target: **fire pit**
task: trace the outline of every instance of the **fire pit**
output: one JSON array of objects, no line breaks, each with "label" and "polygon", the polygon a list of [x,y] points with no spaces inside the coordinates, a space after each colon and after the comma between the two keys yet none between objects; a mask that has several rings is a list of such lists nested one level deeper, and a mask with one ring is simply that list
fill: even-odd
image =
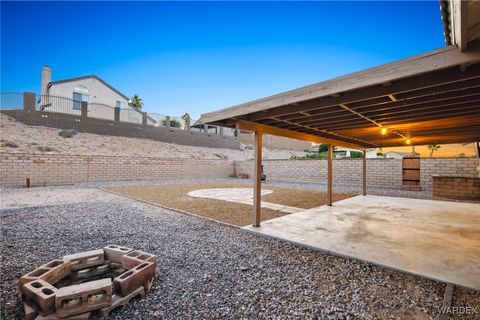
[{"label": "fire pit", "polygon": [[20,289],[24,303],[25,319],[45,320],[64,319],[89,319],[93,312],[99,312],[105,317],[113,310],[121,306],[125,306],[132,299],[138,296],[142,297],[152,286],[157,264],[156,256],[148,253],[117,245],[108,245],[102,249],[84,252],[65,256],[61,259],[53,260],[28,273],[20,278]]}]

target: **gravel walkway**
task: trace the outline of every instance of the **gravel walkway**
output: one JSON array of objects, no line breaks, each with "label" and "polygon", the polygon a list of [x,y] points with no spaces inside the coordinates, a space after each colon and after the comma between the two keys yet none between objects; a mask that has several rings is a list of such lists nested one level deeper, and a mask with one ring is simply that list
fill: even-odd
[{"label": "gravel walkway", "polygon": [[[16,319],[22,317],[22,306],[17,284],[21,275],[52,259],[71,253],[100,248],[108,244],[119,244],[155,253],[159,259],[157,278],[153,288],[145,297],[111,314],[112,319],[180,319],[190,318],[209,319],[213,318],[248,319],[268,318],[365,319],[431,319],[438,315],[445,285],[364,263],[333,256],[243,232],[238,229],[195,217],[174,212],[119,196],[106,195],[107,201],[99,200],[87,202],[13,208],[1,210],[2,246],[2,260],[0,273],[1,319]],[[480,301],[480,293],[456,288],[456,293],[463,305]],[[74,194],[79,189],[70,189]]]}]

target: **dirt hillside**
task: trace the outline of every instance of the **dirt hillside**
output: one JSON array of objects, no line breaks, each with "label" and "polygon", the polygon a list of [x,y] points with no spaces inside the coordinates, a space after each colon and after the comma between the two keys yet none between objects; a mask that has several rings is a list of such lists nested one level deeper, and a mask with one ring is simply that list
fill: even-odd
[{"label": "dirt hillside", "polygon": [[[0,135],[2,152],[17,152],[59,154],[95,155],[142,156],[149,156],[167,158],[217,159],[221,158],[229,160],[244,160],[253,158],[253,150],[238,150],[188,146],[145,139],[109,136],[85,133],[78,133],[69,139],[59,136],[60,129],[37,126],[28,126],[0,113]],[[289,159],[292,155],[301,156],[303,152],[283,150],[264,149],[263,154],[264,159]]]}]

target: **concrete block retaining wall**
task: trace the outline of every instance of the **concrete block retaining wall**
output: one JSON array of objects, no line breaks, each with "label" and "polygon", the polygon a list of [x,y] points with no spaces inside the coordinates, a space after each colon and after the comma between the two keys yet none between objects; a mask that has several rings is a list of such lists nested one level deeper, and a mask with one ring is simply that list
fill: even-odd
[{"label": "concrete block retaining wall", "polygon": [[[293,182],[301,182],[326,184],[327,176],[327,160],[263,160],[264,172],[269,180]],[[436,175],[466,177],[478,177],[478,173],[476,169],[480,162],[478,158],[421,158],[421,188],[428,191],[432,189],[432,176]],[[402,159],[367,159],[367,187],[379,188],[402,189]],[[333,171],[334,185],[345,186],[349,186],[361,188],[362,184],[362,159],[333,159]],[[252,177],[253,171],[253,161],[236,162],[236,173],[247,173]]]},{"label": "concrete block retaining wall", "polygon": [[[5,185],[21,186],[25,184],[26,178],[30,178],[33,185],[43,185],[46,180],[47,185],[64,184],[89,181],[157,179],[176,178],[226,178],[232,175],[235,169],[236,173],[248,173],[251,177],[253,173],[253,161],[239,161],[235,162],[223,160],[172,159],[149,157],[91,156],[81,155],[0,153],[0,184]],[[269,180],[326,184],[327,174],[327,160],[263,160],[264,170]],[[450,176],[471,178],[478,177],[476,167],[480,164],[479,159],[473,158],[421,158],[421,184],[422,190],[432,190],[432,176]],[[367,159],[367,186],[372,188],[402,189],[402,159]],[[361,188],[362,182],[362,159],[335,159],[333,163],[334,177],[334,185],[356,187]]]},{"label": "concrete block retaining wall", "polygon": [[46,185],[72,184],[76,182],[97,181],[178,178],[226,178],[233,173],[233,162],[218,160],[170,159],[147,157],[90,156],[84,155],[55,155],[11,153],[0,153],[0,181],[2,185],[19,186],[25,185],[26,178],[30,178],[33,185],[43,185],[46,181]]}]

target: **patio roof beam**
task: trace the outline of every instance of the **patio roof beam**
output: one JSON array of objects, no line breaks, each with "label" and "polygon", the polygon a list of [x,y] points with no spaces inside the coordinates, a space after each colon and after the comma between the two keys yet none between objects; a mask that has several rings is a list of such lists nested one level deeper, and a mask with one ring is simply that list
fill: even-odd
[{"label": "patio roof beam", "polygon": [[[457,96],[447,96],[443,94],[436,95],[434,99],[427,100],[423,98],[419,101],[414,99],[406,101],[396,101],[399,103],[391,104],[383,104],[383,107],[378,108],[379,105],[369,106],[369,110],[363,110],[361,114],[367,117],[373,116],[381,111],[390,111],[392,115],[397,113],[414,114],[424,109],[440,109],[437,107],[456,105],[462,103],[472,102],[472,99],[480,98],[480,86],[472,89],[465,90]],[[320,121],[321,123],[325,123],[329,120],[333,119],[335,121],[328,121],[328,123],[336,122],[340,122],[343,120],[353,120],[358,118],[353,117],[351,113],[345,113],[345,109],[340,109],[332,109],[325,113],[308,117],[278,117],[262,120],[261,123],[272,124],[278,123],[278,120],[286,120],[300,124],[306,125],[310,125]],[[355,108],[354,111],[358,112],[359,108]],[[369,119],[377,121],[374,117]],[[362,109],[368,107],[361,107]],[[378,107],[373,109],[372,107]]]},{"label": "patio roof beam", "polygon": [[336,139],[329,138],[325,138],[318,135],[308,134],[303,133],[291,130],[274,127],[253,122],[244,120],[237,120],[238,127],[241,129],[250,131],[255,132],[259,130],[266,134],[275,135],[294,139],[327,144],[332,144],[338,146],[342,146],[351,148],[356,149],[364,149],[368,147],[376,147],[366,142],[365,145],[358,143],[352,143]]}]

